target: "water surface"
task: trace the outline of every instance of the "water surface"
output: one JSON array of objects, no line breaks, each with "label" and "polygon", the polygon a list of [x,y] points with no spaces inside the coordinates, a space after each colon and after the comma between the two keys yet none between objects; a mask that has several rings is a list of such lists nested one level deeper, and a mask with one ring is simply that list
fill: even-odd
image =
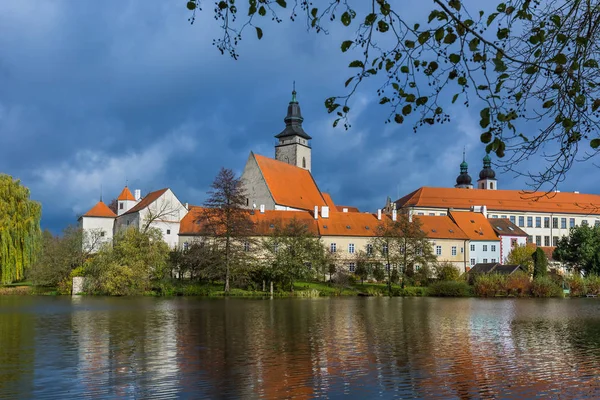
[{"label": "water surface", "polygon": [[0,297],[0,398],[287,398],[341,397],[362,398],[600,398],[600,299],[507,300],[411,298],[338,298],[262,300],[177,298],[13,297]]}]

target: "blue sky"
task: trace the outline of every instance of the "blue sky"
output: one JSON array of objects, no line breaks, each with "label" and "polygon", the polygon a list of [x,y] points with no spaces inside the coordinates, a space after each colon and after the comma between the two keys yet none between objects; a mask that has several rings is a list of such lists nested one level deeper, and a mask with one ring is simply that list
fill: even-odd
[{"label": "blue sky", "polygon": [[[201,204],[220,167],[233,168],[239,175],[250,151],[273,157],[274,135],[281,131],[294,79],[307,131],[313,138],[313,174],[321,189],[331,194],[335,202],[371,211],[383,205],[387,195],[396,198],[423,186],[454,186],[465,145],[471,174],[476,179],[485,150],[479,139],[477,108],[451,107],[452,123],[412,132],[412,125],[384,125],[389,109],[379,105],[374,84],[362,87],[352,100],[351,129],[335,128],[322,103],[329,96],[344,93],[344,83],[350,72],[346,67],[352,56],[338,50],[348,31],[336,26],[326,35],[308,32],[302,22],[263,25],[264,37],[260,42],[251,31],[242,38],[239,61],[221,55],[211,43],[219,34],[219,27],[212,17],[209,3],[194,25],[189,25],[185,1],[107,1],[93,5],[84,1],[31,2],[10,0],[0,3],[0,171],[20,179],[43,205],[43,227],[59,231],[96,203],[102,186],[105,201],[115,198],[128,180],[130,188],[146,192],[170,186],[183,203]],[[590,176],[565,182],[559,189],[598,193],[595,167],[590,164],[576,167],[570,177]],[[499,188],[524,189],[525,180],[499,173]],[[426,12],[417,3],[406,13]]]}]

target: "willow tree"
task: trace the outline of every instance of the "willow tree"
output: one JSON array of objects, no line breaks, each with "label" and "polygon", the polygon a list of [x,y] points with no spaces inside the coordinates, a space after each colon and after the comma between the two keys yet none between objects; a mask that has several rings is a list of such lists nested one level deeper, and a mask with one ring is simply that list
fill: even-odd
[{"label": "willow tree", "polygon": [[[306,23],[307,29],[322,33],[341,27],[339,51],[353,55],[345,81],[345,93],[327,98],[325,104],[328,111],[337,115],[334,126],[341,122],[347,129],[352,97],[366,80],[375,83],[380,104],[391,107],[387,123],[412,124],[413,128],[450,122],[452,115],[449,108],[454,102],[464,107],[474,106],[479,119],[481,139],[487,152],[496,153],[500,164],[521,174],[518,165],[536,155],[546,160],[538,165],[541,170],[524,173],[531,178],[530,183],[536,187],[548,182],[555,184],[562,180],[574,161],[595,156],[600,150],[600,64],[600,4],[598,0],[494,0],[490,1],[432,0],[413,7],[409,2],[385,0],[325,0],[319,1],[287,0],[217,0],[212,8],[207,0],[185,0],[193,22],[198,12],[211,13],[221,23],[222,33],[213,43],[220,52],[239,58],[237,48],[246,32],[261,37],[269,34],[267,27],[270,22],[282,23],[286,19]],[[421,15],[409,12],[411,7],[425,12]]]},{"label": "willow tree", "polygon": [[24,278],[24,271],[34,262],[39,246],[41,234],[40,224],[41,214],[41,205],[37,202],[30,200],[30,191],[18,181],[5,174],[0,174],[0,261],[1,283],[10,283]]}]

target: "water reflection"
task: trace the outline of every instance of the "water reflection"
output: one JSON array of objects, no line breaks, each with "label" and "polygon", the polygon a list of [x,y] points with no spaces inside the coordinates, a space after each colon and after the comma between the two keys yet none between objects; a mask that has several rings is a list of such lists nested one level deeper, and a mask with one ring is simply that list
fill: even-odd
[{"label": "water reflection", "polygon": [[71,397],[106,398],[286,398],[336,397],[344,394],[352,397],[453,398],[600,397],[600,384],[597,375],[600,359],[600,302],[594,299],[568,300],[507,300],[399,298],[283,299],[278,300],[202,299],[0,297],[0,398],[62,398],[67,394]]}]

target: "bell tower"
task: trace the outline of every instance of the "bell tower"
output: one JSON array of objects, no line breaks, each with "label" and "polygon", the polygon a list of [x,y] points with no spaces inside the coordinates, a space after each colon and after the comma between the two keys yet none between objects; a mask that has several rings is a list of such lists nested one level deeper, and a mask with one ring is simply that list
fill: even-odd
[{"label": "bell tower", "polygon": [[311,172],[311,147],[310,140],[312,139],[304,130],[302,126],[303,119],[299,104],[296,98],[295,83],[294,84],[291,101],[289,102],[287,114],[284,120],[286,126],[282,132],[274,137],[279,140],[275,147],[275,159],[307,170]]}]

